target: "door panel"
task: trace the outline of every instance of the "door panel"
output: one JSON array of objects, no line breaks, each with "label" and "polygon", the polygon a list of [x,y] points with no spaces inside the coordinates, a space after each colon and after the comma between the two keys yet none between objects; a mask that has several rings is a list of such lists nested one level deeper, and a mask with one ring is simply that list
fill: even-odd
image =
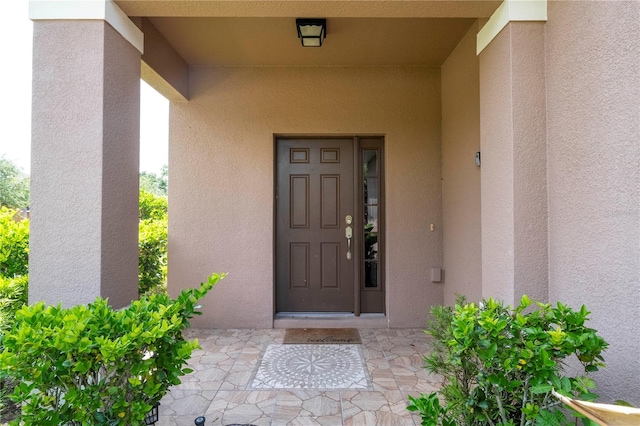
[{"label": "door panel", "polygon": [[320,209],[321,213],[321,228],[338,228],[340,225],[340,208],[340,175],[323,175],[320,177],[321,183],[321,196],[320,194],[321,205]]},{"label": "door panel", "polygon": [[276,308],[278,312],[354,312],[354,270],[358,262],[347,258],[348,245],[345,235],[345,216],[354,214],[354,174],[353,169],[354,139],[281,139],[277,141],[277,162],[276,213],[277,217],[276,250]]},{"label": "door panel", "polygon": [[289,245],[290,249],[289,253],[290,277],[290,285],[294,288],[308,288],[309,284],[309,250],[309,243],[292,243]]},{"label": "door panel", "polygon": [[309,175],[291,175],[289,183],[290,183],[289,195],[290,207],[290,228],[309,228]]},{"label": "door panel", "polygon": [[321,243],[321,289],[340,289],[340,245],[335,243]]}]

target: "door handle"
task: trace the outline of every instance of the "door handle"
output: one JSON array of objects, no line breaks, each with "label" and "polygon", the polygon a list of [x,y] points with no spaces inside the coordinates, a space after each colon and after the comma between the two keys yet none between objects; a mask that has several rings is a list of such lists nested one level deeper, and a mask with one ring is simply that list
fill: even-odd
[{"label": "door handle", "polygon": [[351,251],[351,242],[353,233],[352,231],[352,227],[348,225],[345,229],[345,236],[347,239],[348,246],[347,255],[347,259],[350,260],[352,256]]}]

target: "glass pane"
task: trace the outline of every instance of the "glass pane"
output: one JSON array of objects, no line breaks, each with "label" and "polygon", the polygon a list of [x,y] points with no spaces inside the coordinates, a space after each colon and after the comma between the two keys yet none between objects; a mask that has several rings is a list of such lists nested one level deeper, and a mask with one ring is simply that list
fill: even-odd
[{"label": "glass pane", "polygon": [[377,176],[378,171],[377,162],[377,150],[364,150],[363,157],[363,166],[364,176],[367,177]]},{"label": "glass pane", "polygon": [[364,237],[364,251],[365,261],[376,260],[378,259],[378,252],[377,233],[367,233]]},{"label": "glass pane", "polygon": [[372,262],[365,262],[365,288],[374,288],[378,287],[378,261]]},{"label": "glass pane", "polygon": [[363,242],[364,272],[363,280],[365,288],[374,289],[379,287],[378,264],[378,255],[379,251],[378,238],[378,209],[380,185],[378,149],[362,149],[363,184],[364,218]]},{"label": "glass pane", "polygon": [[378,232],[378,206],[369,206],[364,209],[364,229],[365,233],[368,232]]},{"label": "glass pane", "polygon": [[378,204],[378,178],[365,178],[364,183],[364,200],[365,204]]}]

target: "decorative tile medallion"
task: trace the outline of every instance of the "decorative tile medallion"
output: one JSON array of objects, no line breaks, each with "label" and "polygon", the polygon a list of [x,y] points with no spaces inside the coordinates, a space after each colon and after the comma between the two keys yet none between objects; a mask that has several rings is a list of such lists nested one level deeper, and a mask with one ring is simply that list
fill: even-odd
[{"label": "decorative tile medallion", "polygon": [[332,345],[274,344],[268,346],[251,385],[252,389],[369,389],[369,381],[363,366],[362,356],[358,345]]}]

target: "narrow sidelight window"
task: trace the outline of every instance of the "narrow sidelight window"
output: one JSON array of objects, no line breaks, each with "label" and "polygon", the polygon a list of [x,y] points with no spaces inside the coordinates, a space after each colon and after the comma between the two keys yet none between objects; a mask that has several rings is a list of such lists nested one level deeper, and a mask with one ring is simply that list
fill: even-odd
[{"label": "narrow sidelight window", "polygon": [[385,313],[384,253],[384,162],[383,158],[384,139],[379,137],[359,138],[359,169],[360,181],[359,196],[361,201],[360,214],[362,232],[359,243],[360,249],[360,313]]},{"label": "narrow sidelight window", "polygon": [[363,165],[364,223],[363,240],[364,254],[364,288],[376,288],[379,286],[378,249],[378,223],[379,201],[378,190],[380,181],[378,172],[379,168],[378,164],[379,158],[378,149],[363,149]]}]

